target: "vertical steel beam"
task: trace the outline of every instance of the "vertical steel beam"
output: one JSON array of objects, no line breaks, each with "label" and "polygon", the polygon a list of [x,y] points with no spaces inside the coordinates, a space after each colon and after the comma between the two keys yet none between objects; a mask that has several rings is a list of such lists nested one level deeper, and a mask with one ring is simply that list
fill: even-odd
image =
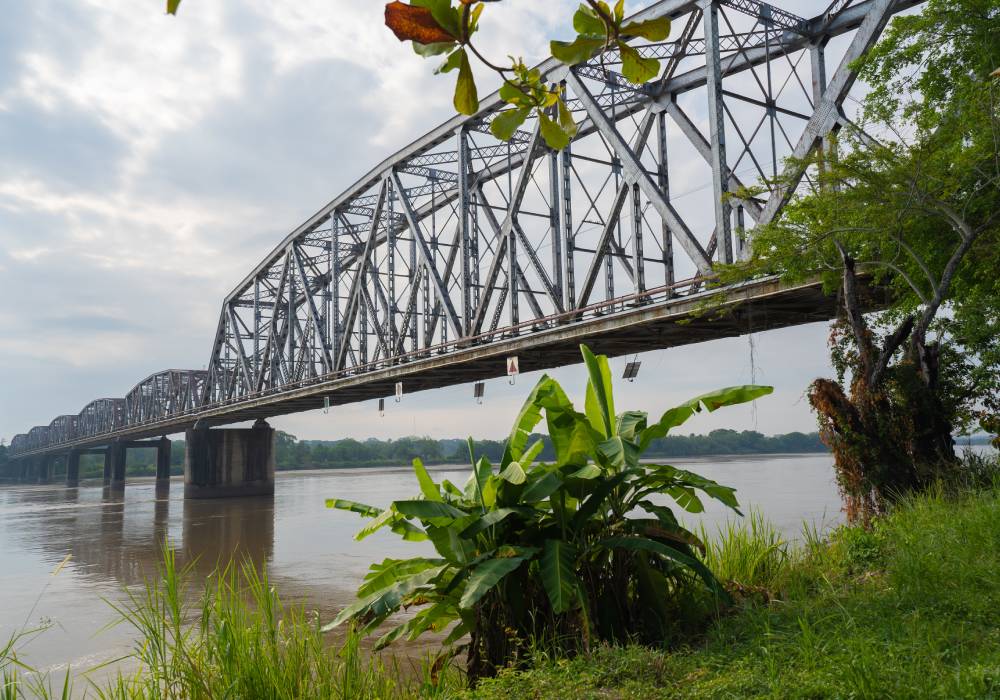
[{"label": "vertical steel beam", "polygon": [[646,288],[645,279],[643,241],[643,222],[641,202],[641,194],[638,185],[632,185],[632,197],[633,209],[632,213],[633,227],[633,263],[635,283],[635,291],[639,293],[644,292]]},{"label": "vertical steel beam", "polygon": [[715,221],[720,259],[723,263],[732,263],[732,247],[730,213],[730,205],[726,196],[728,189],[728,168],[726,154],[724,108],[722,88],[721,59],[719,41],[718,8],[717,0],[700,0],[703,17],[707,79],[708,112],[712,158],[711,166],[712,172]]},{"label": "vertical steel beam", "polygon": [[553,276],[552,283],[555,291],[559,298],[561,309],[572,308],[564,305],[563,279],[563,271],[564,267],[563,256],[562,228],[560,224],[560,178],[559,153],[554,151],[550,154],[549,161],[550,165],[549,178],[550,238],[552,242],[552,270]]},{"label": "vertical steel beam", "polygon": [[459,241],[461,259],[460,263],[461,319],[462,335],[469,336],[471,329],[471,322],[474,312],[472,270],[471,247],[472,233],[470,229],[471,223],[471,193],[469,177],[471,168],[467,134],[465,128],[458,128],[458,223],[461,233]]},{"label": "vertical steel beam", "polygon": [[561,216],[562,232],[555,234],[563,236],[564,254],[564,309],[574,309],[576,305],[575,274],[574,266],[575,244],[573,227],[572,204],[572,184],[571,180],[572,170],[572,142],[560,153],[561,175]]},{"label": "vertical steel beam", "polygon": [[[658,155],[657,182],[666,200],[670,202],[669,169],[669,160],[666,124],[666,115],[663,111],[657,115],[657,123]],[[665,220],[661,222],[661,243],[665,285],[670,286],[675,283],[675,274],[673,252],[673,237]],[[672,292],[668,292],[668,296],[672,296]]]},{"label": "vertical steel beam", "polygon": [[340,324],[340,247],[339,243],[340,231],[339,214],[335,211],[331,216],[331,273],[330,283],[332,294],[332,311],[330,323],[330,335],[331,355],[334,360],[334,370],[339,369],[336,363],[339,356],[340,343],[342,342]]}]

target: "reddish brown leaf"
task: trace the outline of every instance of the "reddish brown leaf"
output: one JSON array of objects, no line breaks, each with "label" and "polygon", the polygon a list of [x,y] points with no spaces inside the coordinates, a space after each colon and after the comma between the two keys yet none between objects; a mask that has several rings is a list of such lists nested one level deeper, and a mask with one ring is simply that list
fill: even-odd
[{"label": "reddish brown leaf", "polygon": [[415,7],[397,0],[386,5],[385,12],[385,23],[394,33],[400,41],[410,40],[422,44],[430,44],[456,41],[454,37],[443,29],[434,19],[429,8],[421,7]]}]

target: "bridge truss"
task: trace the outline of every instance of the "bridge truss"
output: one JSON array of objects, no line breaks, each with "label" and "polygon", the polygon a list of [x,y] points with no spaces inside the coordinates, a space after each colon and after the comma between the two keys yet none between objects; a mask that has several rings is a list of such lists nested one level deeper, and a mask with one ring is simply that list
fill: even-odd
[{"label": "bridge truss", "polygon": [[[478,346],[485,346],[699,295],[716,262],[729,263],[750,255],[754,226],[772,221],[797,189],[811,187],[811,175],[786,157],[804,158],[850,121],[846,105],[857,76],[849,65],[873,45],[893,14],[921,3],[917,0],[837,0],[818,16],[807,19],[757,0],[662,0],[636,14],[636,21],[668,15],[674,22],[669,42],[633,44],[641,55],[661,59],[662,74],[654,83],[636,87],[620,76],[620,56],[613,50],[571,70],[551,59],[539,66],[547,81],[564,86],[580,132],[562,153],[546,148],[533,118],[507,143],[494,139],[488,125],[505,107],[496,94],[484,100],[477,116],[453,118],[379,164],[286,237],[223,302],[206,372],[169,370],[144,380],[124,399],[103,399],[87,407],[74,421],[65,416],[14,440],[12,452],[31,452],[40,444],[65,444],[68,431],[89,436],[297,390],[304,386],[365,375]],[[771,182],[760,194],[745,195],[744,186]]]}]

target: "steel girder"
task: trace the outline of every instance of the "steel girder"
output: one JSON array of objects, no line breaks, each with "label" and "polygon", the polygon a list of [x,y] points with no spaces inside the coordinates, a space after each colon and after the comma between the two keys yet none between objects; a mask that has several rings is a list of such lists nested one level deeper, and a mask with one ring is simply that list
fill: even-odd
[{"label": "steel girder", "polygon": [[[696,290],[715,264],[749,256],[754,222],[771,220],[796,188],[783,188],[740,200],[737,190],[785,174],[809,187],[808,174],[785,171],[784,157],[804,154],[845,122],[843,106],[855,77],[849,63],[872,45],[893,13],[916,3],[887,0],[837,4],[818,18],[806,19],[767,4],[745,0],[666,0],[642,11],[641,18],[672,16],[675,28],[673,41],[637,46],[641,54],[663,58],[664,74],[654,85],[632,86],[619,75],[620,57],[612,51],[570,71],[550,60],[541,67],[550,81],[564,84],[581,132],[562,154],[547,150],[531,120],[510,144],[490,137],[487,124],[505,107],[495,95],[485,100],[480,115],[451,120],[382,163],[289,236],[225,301],[209,365],[204,403],[234,402],[332,376],[348,375],[537,330],[586,317],[593,304],[604,314]],[[838,68],[827,78],[823,58],[830,38],[842,36]]]},{"label": "steel girder", "polygon": [[135,425],[180,414],[197,408],[204,391],[207,374],[205,370],[178,370],[174,369],[153,374],[134,387],[125,397],[125,420],[127,425]]},{"label": "steel girder", "polygon": [[[77,435],[92,435],[175,412],[189,413],[296,389],[310,383],[361,374],[479,344],[487,344],[697,292],[717,262],[730,262],[750,254],[755,223],[772,221],[798,188],[811,186],[810,174],[784,164],[788,155],[805,156],[848,122],[844,106],[856,77],[849,65],[875,42],[891,16],[922,0],[836,0],[819,17],[805,18],[756,0],[661,0],[634,16],[637,21],[667,15],[675,22],[671,41],[634,45],[642,55],[660,58],[664,71],[655,83],[635,87],[620,75],[620,56],[613,50],[571,70],[551,59],[539,66],[548,81],[563,85],[580,129],[570,146],[558,154],[545,147],[533,118],[506,144],[489,135],[489,122],[506,107],[495,93],[482,101],[480,114],[449,120],[379,164],[285,238],[225,299],[205,373],[159,373],[139,384],[125,399],[95,401],[77,418]],[[773,186],[752,197],[739,192],[746,185],[775,181],[780,173],[791,186]],[[47,429],[14,439],[19,446],[40,440]],[[827,52],[838,66],[827,75]]]}]

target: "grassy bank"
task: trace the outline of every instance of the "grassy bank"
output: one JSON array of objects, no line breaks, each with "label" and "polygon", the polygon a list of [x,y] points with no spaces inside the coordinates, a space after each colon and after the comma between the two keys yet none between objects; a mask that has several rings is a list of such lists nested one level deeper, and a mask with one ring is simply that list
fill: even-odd
[{"label": "grassy bank", "polygon": [[[366,654],[354,638],[332,646],[310,614],[283,606],[265,576],[248,567],[212,577],[199,602],[188,608],[183,602],[184,577],[168,557],[163,577],[137,593],[121,610],[122,618],[137,631],[136,672],[97,686],[77,679],[73,695],[101,698],[409,698],[413,697],[516,698],[917,698],[1000,697],[1000,490],[990,489],[951,498],[941,493],[914,498],[869,531],[844,527],[823,541],[808,533],[804,545],[791,547],[758,515],[714,537],[706,555],[707,564],[727,583],[738,602],[685,645],[669,651],[640,648],[599,648],[579,658],[554,660],[537,655],[530,670],[508,671],[470,691],[463,690],[461,673],[433,669],[431,662],[401,665]],[[63,678],[41,678],[14,664],[16,645],[0,655],[0,698],[59,697],[67,690]]]},{"label": "grassy bank", "polygon": [[641,648],[599,649],[588,657],[556,661],[537,660],[533,670],[508,673],[484,683],[469,697],[482,698],[825,698],[981,698],[1000,695],[1000,497],[996,490],[952,499],[940,493],[914,498],[870,531],[845,527],[824,543],[808,536],[805,548],[793,551],[778,543],[762,523],[756,523],[757,537],[747,537],[747,529],[729,532],[711,558],[716,571],[734,581],[731,587],[741,599],[737,610],[712,623],[702,638],[670,653]]}]

